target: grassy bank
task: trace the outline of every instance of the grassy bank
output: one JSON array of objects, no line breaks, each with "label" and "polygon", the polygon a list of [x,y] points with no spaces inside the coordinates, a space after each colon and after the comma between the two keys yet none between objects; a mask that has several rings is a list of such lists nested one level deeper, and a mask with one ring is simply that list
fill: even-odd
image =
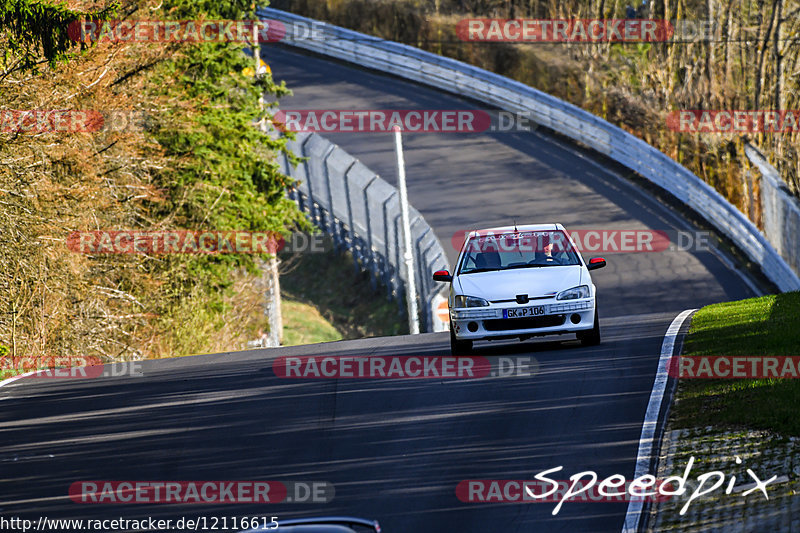
[{"label": "grassy bank", "polygon": [[[703,308],[695,314],[684,347],[684,356],[796,356],[800,355],[800,291],[713,305]],[[680,379],[673,418],[675,428],[711,426],[726,426],[734,428],[771,430],[786,435],[800,435],[800,420],[797,416],[797,408],[800,403],[800,379]]]},{"label": "grassy bank", "polygon": [[291,345],[407,333],[408,329],[404,314],[400,313],[397,302],[389,301],[383,288],[371,286],[368,276],[355,270],[351,255],[332,252],[310,253],[283,257],[281,269],[281,290],[283,301],[284,345]]}]

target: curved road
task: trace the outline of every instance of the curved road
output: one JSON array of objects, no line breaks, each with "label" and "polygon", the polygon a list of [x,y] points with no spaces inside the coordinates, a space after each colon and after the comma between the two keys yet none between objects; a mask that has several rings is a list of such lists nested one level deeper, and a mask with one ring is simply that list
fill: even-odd
[{"label": "curved road", "polygon": [[[288,380],[275,377],[271,362],[278,355],[444,355],[449,353],[447,333],[385,338],[142,362],[139,375],[79,380],[20,380],[0,388],[1,516],[95,518],[277,516],[282,519],[313,515],[350,514],[380,519],[385,532],[619,532],[628,505],[621,503],[566,503],[557,516],[551,514],[554,504],[465,504],[455,497],[455,485],[466,479],[530,479],[537,473],[563,464],[562,479],[584,470],[632,477],[644,413],[655,374],[663,335],[675,315],[685,309],[754,295],[748,283],[713,252],[673,252],[606,255],[610,266],[593,276],[599,290],[604,343],[593,348],[547,340],[479,347],[478,355],[531,357],[538,371],[532,376],[465,380]],[[566,227],[683,230],[687,225],[669,209],[576,149],[542,133],[432,134],[405,135],[410,200],[433,227],[447,249],[456,230],[508,224],[512,217],[522,222],[561,221]],[[476,108],[471,102],[394,78],[276,47],[263,49],[277,79],[284,79],[296,94],[281,101],[283,109],[441,109]],[[336,498],[328,504],[126,505],[78,505],[67,498],[68,485],[77,480],[316,480],[334,483]],[[394,183],[393,146],[390,134],[341,134],[327,136]]]}]

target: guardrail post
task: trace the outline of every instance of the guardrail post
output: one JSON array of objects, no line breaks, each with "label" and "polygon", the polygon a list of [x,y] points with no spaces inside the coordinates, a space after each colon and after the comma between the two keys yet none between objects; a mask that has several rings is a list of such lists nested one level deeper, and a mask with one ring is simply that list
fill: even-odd
[{"label": "guardrail post", "polygon": [[385,253],[384,255],[386,264],[384,267],[384,282],[390,294],[394,297],[396,294],[393,281],[393,274],[391,271],[391,266],[393,265],[392,256],[394,252],[390,247],[390,235],[394,225],[389,223],[391,219],[388,210],[388,204],[396,193],[395,191],[393,194],[387,197],[382,204],[382,208],[384,220],[384,231]]},{"label": "guardrail post", "polygon": [[400,197],[400,204],[403,233],[404,260],[406,271],[406,297],[410,334],[419,334],[419,320],[417,308],[417,293],[415,279],[413,250],[412,246],[407,193],[401,131],[400,126],[393,126],[395,140],[395,144],[398,172],[398,186]]},{"label": "guardrail post", "polygon": [[359,272],[361,268],[361,263],[363,259],[361,247],[355,234],[355,223],[350,195],[349,173],[355,164],[354,160],[343,173],[342,178],[344,186],[346,207],[348,219],[348,234],[350,243],[349,247],[353,256],[355,273]]},{"label": "guardrail post", "polygon": [[375,250],[373,230],[373,224],[371,221],[370,210],[368,198],[368,190],[377,180],[378,176],[376,174],[367,184],[363,190],[363,195],[366,215],[365,220],[367,231],[366,244],[368,255],[368,266],[370,273],[370,280],[372,290],[376,289],[376,280],[379,276],[377,268],[377,262],[375,256]]},{"label": "guardrail post", "polygon": [[[319,223],[320,217],[315,204],[313,200],[314,196],[312,182],[309,175],[310,171],[306,163],[302,163],[297,166],[302,167],[304,176],[303,176],[298,179],[302,179],[309,191],[307,201],[307,206],[311,221],[315,223]],[[301,143],[300,148],[302,157],[307,157],[307,145],[314,134],[311,134]],[[288,156],[287,158],[287,165],[288,163]]]}]

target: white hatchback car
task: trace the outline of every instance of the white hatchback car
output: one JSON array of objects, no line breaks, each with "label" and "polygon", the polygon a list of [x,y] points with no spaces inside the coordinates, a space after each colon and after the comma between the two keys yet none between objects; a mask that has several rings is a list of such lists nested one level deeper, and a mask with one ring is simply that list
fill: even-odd
[{"label": "white hatchback car", "polygon": [[588,271],[604,267],[606,263],[603,258],[593,258],[586,264],[562,224],[533,225],[503,227],[474,231],[468,234],[458,257],[454,273],[445,270],[434,272],[433,280],[451,283],[449,301],[451,350],[454,355],[469,353],[475,340],[518,338],[522,340],[535,336],[555,334],[576,333],[583,345],[597,345],[601,340],[596,300],[596,288]]}]

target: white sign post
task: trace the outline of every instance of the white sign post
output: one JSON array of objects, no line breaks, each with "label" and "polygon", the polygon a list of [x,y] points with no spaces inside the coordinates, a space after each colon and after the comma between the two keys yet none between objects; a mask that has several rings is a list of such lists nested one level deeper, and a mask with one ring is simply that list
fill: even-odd
[{"label": "white sign post", "polygon": [[404,246],[404,259],[407,277],[406,286],[406,297],[410,334],[419,334],[419,326],[416,283],[415,283],[413,250],[412,248],[407,194],[401,132],[400,125],[394,125],[393,129],[395,137],[395,143],[398,172],[398,186],[400,198],[401,220],[403,228]]}]

